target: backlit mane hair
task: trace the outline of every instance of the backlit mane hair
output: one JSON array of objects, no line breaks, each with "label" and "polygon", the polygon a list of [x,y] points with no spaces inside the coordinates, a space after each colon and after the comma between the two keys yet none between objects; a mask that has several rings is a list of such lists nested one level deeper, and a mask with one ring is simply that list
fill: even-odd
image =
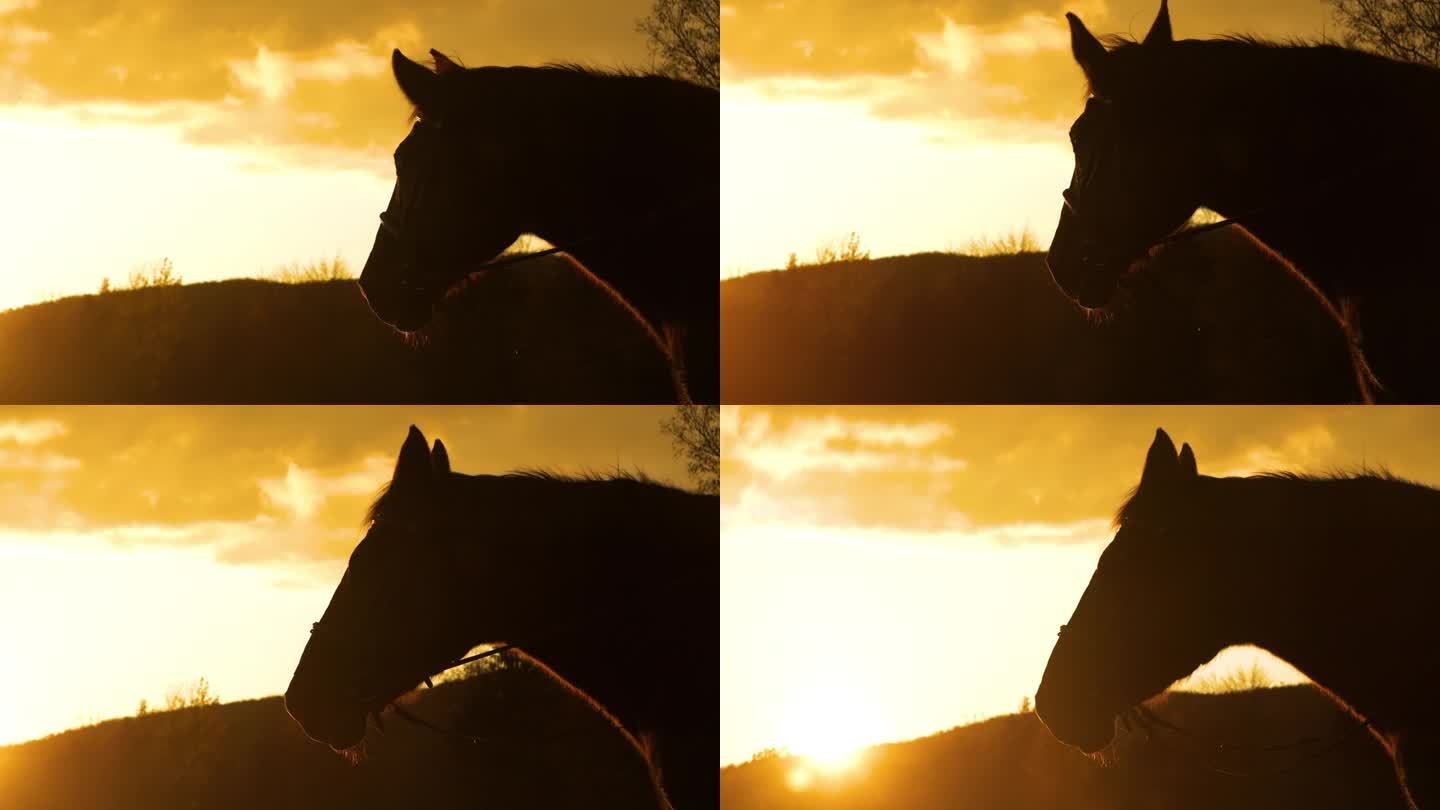
[{"label": "backlit mane hair", "polygon": [[[1147,91],[1170,95],[1215,77],[1242,83],[1267,75],[1263,70],[1275,58],[1304,58],[1335,82],[1343,82],[1367,71],[1399,71],[1440,77],[1440,69],[1427,65],[1399,60],[1371,52],[1345,47],[1332,39],[1295,37],[1280,39],[1269,39],[1247,34],[1231,34],[1203,39],[1183,39],[1161,46],[1146,46],[1128,34],[1110,34],[1097,37],[1113,57],[1112,64],[1119,67],[1124,81],[1135,82]],[[1146,65],[1163,65],[1183,70],[1178,76],[1167,70],[1150,71],[1133,69],[1142,63]]]},{"label": "backlit mane hair", "polygon": [[[1289,471],[1265,471],[1246,476],[1219,478],[1201,475],[1199,480],[1213,484],[1226,483],[1267,481],[1306,486],[1342,484],[1380,485],[1395,485],[1436,493],[1440,491],[1421,483],[1393,474],[1386,468],[1361,467],[1354,469],[1340,469],[1321,474],[1301,473]],[[1138,485],[1131,489],[1112,518],[1112,527],[1118,529],[1129,520],[1134,518],[1140,494]]]},{"label": "backlit mane hair", "polygon": [[[625,82],[643,81],[672,83],[700,89],[708,89],[687,80],[668,76],[654,71],[624,66],[614,67],[601,67],[575,62],[548,62],[538,66],[522,66],[542,74],[563,74],[588,78],[604,82],[613,82],[617,80]],[[462,60],[445,55],[460,68],[459,72],[448,77],[441,76],[446,81],[474,70],[480,70],[487,66],[472,68],[464,65]],[[436,70],[436,60],[432,57],[418,61],[433,72]],[[420,119],[419,108],[411,107],[408,122],[412,123]]]},{"label": "backlit mane hair", "polygon": [[[688,494],[694,494],[666,482],[654,480],[643,472],[619,469],[603,472],[588,470],[573,474],[564,474],[542,468],[525,468],[498,475],[471,475],[452,471],[448,483],[462,485],[483,482],[526,480],[566,486],[583,485],[629,485]],[[401,507],[392,496],[391,482],[387,482],[380,487],[366,512],[365,525],[378,521]]]}]

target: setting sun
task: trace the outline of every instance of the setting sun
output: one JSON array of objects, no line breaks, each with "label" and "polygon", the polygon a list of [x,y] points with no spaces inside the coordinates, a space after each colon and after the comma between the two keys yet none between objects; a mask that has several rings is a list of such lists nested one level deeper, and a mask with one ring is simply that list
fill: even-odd
[{"label": "setting sun", "polygon": [[[825,774],[838,774],[856,765],[860,760],[863,748],[885,731],[885,724],[876,715],[867,690],[830,683],[818,682],[802,694],[797,695],[786,707],[783,749],[802,757],[814,768]],[[837,659],[837,668],[844,664]]]}]

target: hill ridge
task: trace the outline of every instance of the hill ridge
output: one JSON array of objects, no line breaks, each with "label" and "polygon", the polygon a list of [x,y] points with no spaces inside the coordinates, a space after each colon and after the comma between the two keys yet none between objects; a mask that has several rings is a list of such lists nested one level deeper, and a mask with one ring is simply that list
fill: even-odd
[{"label": "hill ridge", "polygon": [[752,273],[721,282],[722,391],[725,402],[777,404],[960,402],[976,404],[1203,403],[1295,403],[1352,402],[1359,398],[1344,331],[1302,279],[1243,234],[1217,231],[1177,244],[1160,253],[1133,283],[1129,302],[1104,323],[1088,317],[1055,288],[1040,252],[977,258],[937,252]]},{"label": "hill ridge", "polygon": [[74,296],[0,311],[0,402],[61,404],[235,403],[596,402],[673,402],[674,394],[667,362],[641,325],[563,258],[549,257],[479,275],[440,303],[434,323],[416,339],[400,335],[373,317],[353,280],[292,283],[259,279],[230,279]]},{"label": "hill ridge", "polygon": [[[991,808],[1066,808],[1070,810],[1211,810],[1220,806],[1232,810],[1336,810],[1361,807],[1371,810],[1405,810],[1390,760],[1376,740],[1368,735],[1343,737],[1354,721],[1315,686],[1306,684],[1223,694],[1167,693],[1148,704],[1166,718],[1209,739],[1271,743],[1311,737],[1345,742],[1333,751],[1279,751],[1258,762],[1250,752],[1219,763],[1181,741],[1137,733],[1119,738],[1105,767],[1053,739],[1033,713],[1003,715],[907,741],[888,743],[868,749],[855,773],[829,779],[815,774],[809,788],[796,790],[790,776],[804,761],[794,757],[767,757],[721,769],[722,810],[874,810],[897,807],[918,810],[964,807]],[[1211,766],[1258,774],[1254,779],[1217,772]]]}]

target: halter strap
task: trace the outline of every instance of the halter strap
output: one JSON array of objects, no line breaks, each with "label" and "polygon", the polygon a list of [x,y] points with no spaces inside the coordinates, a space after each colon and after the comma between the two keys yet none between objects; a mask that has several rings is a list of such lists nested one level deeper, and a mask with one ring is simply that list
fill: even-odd
[{"label": "halter strap", "polygon": [[[438,725],[411,712],[400,703],[392,701],[389,706],[398,716],[415,725],[426,728],[440,734],[475,744],[485,739],[483,735],[472,735]],[[482,653],[460,658],[423,679],[426,687],[433,688],[432,678],[463,665],[497,655],[513,648],[511,644],[504,644]],[[377,728],[383,733],[384,729],[378,711],[375,715]]]},{"label": "halter strap", "polygon": [[[1212,763],[1205,763],[1206,769],[1225,775],[1244,778],[1254,778],[1280,775],[1298,770],[1309,760],[1317,758],[1340,748],[1365,731],[1378,732],[1370,720],[1356,717],[1352,727],[1329,739],[1312,736],[1301,737],[1288,742],[1271,744],[1239,743],[1214,739],[1191,730],[1166,719],[1141,702],[1120,717],[1128,725],[1127,717],[1131,714],[1138,718],[1140,727],[1147,732],[1157,727],[1211,749],[1218,756],[1233,752],[1276,753],[1313,747],[1297,764],[1285,768],[1267,771],[1237,771],[1220,767]],[[1063,636],[1068,626],[1061,625],[1056,636]],[[1202,753],[1192,750],[1181,752],[1191,754]]]},{"label": "halter strap", "polygon": [[[1212,749],[1215,754],[1222,755],[1232,752],[1273,753],[1311,748],[1295,764],[1284,768],[1261,771],[1237,771],[1221,767],[1212,763],[1205,763],[1206,769],[1225,775],[1244,778],[1255,778],[1276,776],[1299,770],[1309,761],[1335,751],[1366,731],[1377,731],[1368,719],[1357,718],[1352,727],[1328,739],[1311,736],[1303,737],[1288,742],[1266,745],[1218,741],[1192,731],[1163,718],[1151,709],[1141,704],[1133,709],[1147,733],[1150,727],[1158,727]],[[1204,753],[1193,751],[1182,751],[1182,753]]]}]

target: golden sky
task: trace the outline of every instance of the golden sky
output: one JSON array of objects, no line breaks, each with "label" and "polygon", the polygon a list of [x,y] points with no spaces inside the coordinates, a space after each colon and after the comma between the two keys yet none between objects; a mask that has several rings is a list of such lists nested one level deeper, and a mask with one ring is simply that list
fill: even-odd
[{"label": "golden sky", "polygon": [[[1202,475],[1223,476],[1278,469],[1315,473],[1380,465],[1404,477],[1440,486],[1440,410],[1430,408],[1296,407],[741,407],[722,409],[721,761],[732,764],[770,746],[835,761],[861,745],[920,736],[1016,709],[1037,686],[1059,625],[1067,620],[1111,534],[1110,517],[1138,479],[1157,426],[1194,448]],[[1260,661],[1278,681],[1299,677],[1291,668],[1252,650],[1236,649],[1211,666],[1210,675]]]},{"label": "golden sky", "polygon": [[185,281],[265,274],[284,264],[341,255],[359,272],[394,181],[390,153],[408,129],[408,108],[389,74],[389,53],[396,46],[418,59],[434,46],[472,65],[572,61],[603,66],[646,66],[650,59],[634,21],[649,11],[649,0],[497,0],[485,3],[308,2],[192,3],[179,0],[0,0],[0,176],[7,191],[0,200],[0,308],[97,289],[103,276],[122,284],[134,266],[169,256]]},{"label": "golden sky", "polygon": [[314,621],[323,610],[362,531],[365,510],[378,487],[388,480],[411,422],[433,439],[444,439],[456,472],[488,474],[541,466],[563,472],[641,470],[658,479],[688,485],[687,475],[658,426],[673,410],[665,407],[152,407],[0,408],[0,616],[0,744],[27,739],[102,718],[133,714],[140,699],[161,703],[167,691],[205,676],[224,701],[282,693]]},{"label": "golden sky", "polygon": [[[1031,230],[1042,246],[1049,244],[1073,164],[1065,132],[1082,107],[1084,81],[1070,54],[1065,11],[1076,11],[1096,33],[1128,33],[1143,37],[1158,10],[1158,0],[1079,0],[1057,3],[1040,0],[898,0],[813,0],[804,3],[722,0],[722,276],[780,267],[793,250],[801,261],[813,260],[816,247],[854,229],[877,256],[966,247],[974,238]],[[1175,0],[1170,7],[1177,38],[1198,38],[1239,31],[1275,38],[1336,34],[1328,3],[1321,1]]]}]

